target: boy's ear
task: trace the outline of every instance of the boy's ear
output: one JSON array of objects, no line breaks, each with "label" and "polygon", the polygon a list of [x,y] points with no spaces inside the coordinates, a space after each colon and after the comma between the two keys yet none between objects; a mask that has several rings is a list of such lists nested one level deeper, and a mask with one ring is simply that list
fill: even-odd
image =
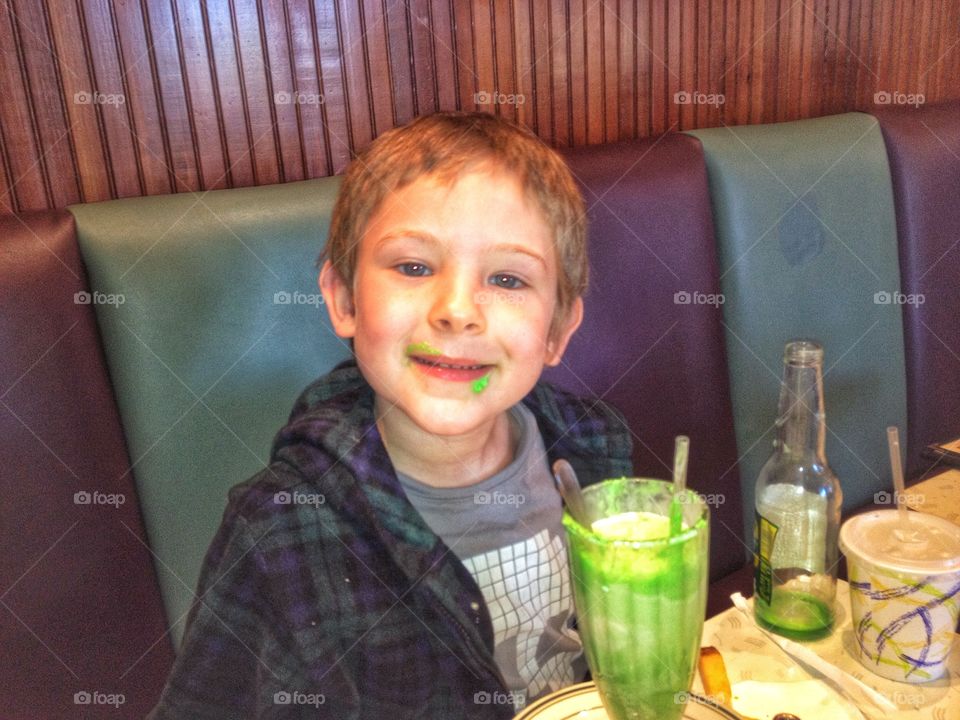
[{"label": "boy's ear", "polygon": [[583,318],[583,302],[581,297],[577,297],[571,307],[564,321],[552,332],[547,344],[547,354],[545,365],[552,367],[558,365],[565,351],[570,339],[581,323]]},{"label": "boy's ear", "polygon": [[330,261],[326,260],[321,269],[318,280],[318,285],[321,291],[334,330],[339,337],[346,338],[354,338],[356,331],[356,321],[352,290],[333,266]]}]

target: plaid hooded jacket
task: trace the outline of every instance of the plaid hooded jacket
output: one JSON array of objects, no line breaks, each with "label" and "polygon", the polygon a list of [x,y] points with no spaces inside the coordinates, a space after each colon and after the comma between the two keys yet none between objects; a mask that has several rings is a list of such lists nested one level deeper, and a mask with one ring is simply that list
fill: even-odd
[{"label": "plaid hooded jacket", "polygon": [[[207,553],[180,652],[152,720],[189,720],[259,718],[493,719],[513,716],[513,704],[494,661],[492,624],[480,591],[466,567],[430,529],[406,498],[377,430],[373,410],[374,394],[351,360],[309,386],[297,401],[287,425],[276,435],[269,467],[231,490],[222,523]],[[604,404],[579,399],[541,382],[523,401],[536,416],[550,463],[561,456],[571,461],[583,483],[632,473],[630,436],[623,418]]]}]

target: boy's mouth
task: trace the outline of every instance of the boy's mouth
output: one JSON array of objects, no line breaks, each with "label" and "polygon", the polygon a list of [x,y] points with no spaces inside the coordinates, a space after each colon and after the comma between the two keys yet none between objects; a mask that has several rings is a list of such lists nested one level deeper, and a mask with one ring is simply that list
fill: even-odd
[{"label": "boy's mouth", "polygon": [[473,359],[451,358],[441,355],[428,355],[412,354],[408,356],[413,364],[429,375],[448,380],[468,382],[472,382],[489,373],[493,366],[489,364],[480,363]]}]

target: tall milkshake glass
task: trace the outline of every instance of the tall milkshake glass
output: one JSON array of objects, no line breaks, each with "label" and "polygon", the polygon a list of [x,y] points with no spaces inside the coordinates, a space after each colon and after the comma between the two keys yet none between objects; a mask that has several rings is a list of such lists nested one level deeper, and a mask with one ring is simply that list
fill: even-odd
[{"label": "tall milkshake glass", "polygon": [[681,717],[695,670],[706,606],[709,524],[708,506],[694,492],[686,491],[678,498],[683,519],[681,531],[670,537],[670,513],[673,485],[662,480],[623,478],[604,481],[584,489],[584,500],[591,523],[587,528],[565,513],[563,520],[569,541],[569,554],[579,629],[590,669],[611,720],[671,720]]}]

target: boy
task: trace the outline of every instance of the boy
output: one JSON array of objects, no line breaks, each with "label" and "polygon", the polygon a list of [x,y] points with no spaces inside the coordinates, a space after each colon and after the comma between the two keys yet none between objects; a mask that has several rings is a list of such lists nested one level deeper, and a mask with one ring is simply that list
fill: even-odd
[{"label": "boy", "polygon": [[630,443],[623,419],[600,403],[581,401],[537,381],[544,366],[556,365],[581,320],[587,269],[583,204],[564,162],[528,132],[488,114],[439,113],[383,134],[347,171],[336,205],[318,282],[336,334],[350,340],[355,357],[306,389],[275,442],[269,467],[232,491],[223,522],[208,553],[176,665],[153,718],[509,718],[529,700],[582,679],[586,669],[576,631],[558,496],[549,467],[559,457],[569,458],[583,482],[630,473]]}]

